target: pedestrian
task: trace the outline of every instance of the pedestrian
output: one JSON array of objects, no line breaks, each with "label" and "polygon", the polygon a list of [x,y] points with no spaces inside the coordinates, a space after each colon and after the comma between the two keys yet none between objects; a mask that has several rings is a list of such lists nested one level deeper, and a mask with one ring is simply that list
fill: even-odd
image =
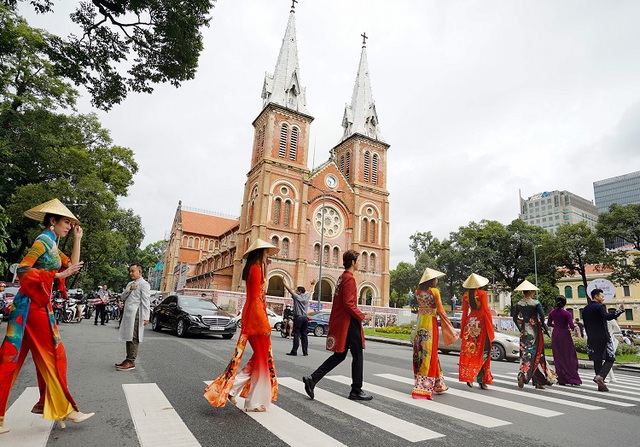
[{"label": "pedestrian", "polygon": [[293,327],[292,321],[294,317],[293,309],[288,305],[286,305],[283,314],[283,330],[286,338],[288,339],[292,335]]},{"label": "pedestrian", "polygon": [[101,325],[105,325],[106,307],[109,301],[109,293],[107,284],[104,284],[98,292],[98,299],[95,305],[95,312],[96,310],[94,325],[98,325],[98,319],[100,317]]},{"label": "pedestrian", "polygon": [[548,315],[547,325],[553,328],[552,333],[552,348],[555,371],[559,385],[580,386],[582,382],[578,373],[578,361],[575,346],[572,337],[572,330],[577,327],[573,324],[572,315],[564,309],[567,301],[564,296],[560,295],[556,299],[556,306]]},{"label": "pedestrian", "polygon": [[[244,409],[248,412],[264,412],[277,397],[278,387],[271,345],[271,327],[268,320],[266,304],[267,268],[270,256],[279,252],[279,248],[259,238],[247,249],[243,256],[246,261],[241,277],[246,283],[246,302],[242,310],[240,334],[231,359],[224,372],[213,381],[205,390],[204,396],[213,407],[223,407],[228,400],[235,405],[237,396],[245,397]],[[248,341],[254,354],[241,371],[238,370]]]},{"label": "pedestrian", "polygon": [[120,297],[124,300],[123,315],[118,334],[118,340],[126,342],[126,359],[122,362],[115,365],[118,371],[125,371],[135,369],[135,363],[138,355],[139,343],[143,341],[144,327],[149,323],[150,309],[150,285],[142,276],[142,264],[134,263],[129,266],[129,274],[132,281],[128,283]]},{"label": "pedestrian", "polygon": [[6,304],[6,293],[5,291],[6,285],[4,282],[0,282],[0,325],[4,319],[4,311]]},{"label": "pedestrian", "polygon": [[[621,334],[622,339],[626,344],[625,338],[626,338],[620,327],[615,319],[607,321],[607,327],[612,339],[613,347],[613,351],[616,352],[619,345],[619,340],[616,338],[616,334]],[[617,381],[613,369],[611,369],[608,375],[609,380],[608,381],[612,383],[616,383]]]},{"label": "pedestrian", "polygon": [[621,303],[616,311],[612,313],[608,313],[604,304],[604,293],[602,289],[596,288],[591,291],[592,301],[583,308],[582,316],[584,323],[587,336],[587,351],[590,359],[593,360],[595,376],[593,380],[598,386],[598,391],[609,391],[605,384],[605,380],[615,361],[615,351],[612,338],[607,327],[607,321],[617,319],[624,311],[624,303]]},{"label": "pedestrian", "polygon": [[348,398],[352,400],[371,400],[372,396],[362,391],[363,381],[363,351],[365,347],[364,334],[362,322],[366,316],[357,308],[357,288],[354,273],[356,272],[359,253],[353,250],[346,250],[343,255],[343,265],[345,270],[339,278],[333,300],[333,304],[330,315],[326,345],[327,350],[333,351],[332,355],[309,376],[303,377],[306,392],[310,398],[314,399],[314,389],[317,383],[329,372],[342,362],[347,357],[347,351],[351,351],[352,361],[351,369],[352,373],[351,391]]},{"label": "pedestrian", "polygon": [[575,318],[575,325],[578,327],[579,335],[580,338],[585,338],[584,325],[582,322],[580,322],[579,318]]},{"label": "pedestrian", "polygon": [[[306,292],[306,289],[302,286],[297,287],[297,293],[294,293],[292,289],[286,284],[284,286],[291,295],[294,302],[294,307],[293,312],[294,316],[293,335],[293,343],[292,350],[286,354],[288,355],[296,357],[299,345],[301,342],[303,356],[308,356],[308,306],[311,294]],[[311,284],[312,289],[315,282],[313,278]]]},{"label": "pedestrian", "polygon": [[87,302],[86,297],[81,293],[77,293],[76,296],[77,303],[76,312],[76,321],[79,322],[82,320],[84,312]]},{"label": "pedestrian", "polygon": [[495,336],[494,334],[493,321],[488,304],[487,293],[481,289],[489,283],[489,279],[473,273],[463,282],[463,287],[469,290],[462,296],[461,345],[459,367],[459,381],[464,382],[472,388],[474,380],[478,382],[481,389],[487,390],[487,385],[493,383],[493,378],[490,369],[492,342]]},{"label": "pedestrian", "polygon": [[[31,411],[37,414],[42,414],[43,418],[58,421],[61,428],[65,428],[64,419],[77,423],[87,420],[95,414],[80,412],[68,389],[66,355],[54,317],[50,300],[54,282],[58,281],[59,289],[64,289],[64,279],[78,272],[83,264],[80,260],[80,251],[83,232],[78,220],[57,198],[24,212],[26,217],[42,222],[45,227],[18,266],[17,272],[20,282],[20,288],[14,299],[5,338],[0,348],[0,435],[10,431],[4,427],[4,418],[10,391],[29,352],[31,352],[36,368],[40,398]],[[67,235],[72,229],[74,238],[71,259],[59,250],[56,239]]]},{"label": "pedestrian", "polygon": [[537,287],[525,279],[514,291],[522,291],[525,297],[516,303],[513,320],[520,331],[520,361],[518,377],[518,386],[522,388],[531,380],[536,389],[544,389],[545,385],[552,385],[556,380],[554,370],[548,365],[544,352],[543,330],[548,336],[548,330],[546,326],[544,313],[540,302],[534,298]]},{"label": "pedestrian", "polygon": [[444,344],[449,345],[459,338],[446,314],[440,298],[440,293],[437,287],[438,279],[444,277],[444,273],[427,267],[420,280],[414,299],[416,303],[418,316],[416,326],[412,335],[413,343],[413,362],[414,384],[411,396],[415,399],[425,399],[432,400],[433,393],[439,394],[444,393],[447,389],[438,356],[438,345],[439,335],[437,318],[439,315]]}]

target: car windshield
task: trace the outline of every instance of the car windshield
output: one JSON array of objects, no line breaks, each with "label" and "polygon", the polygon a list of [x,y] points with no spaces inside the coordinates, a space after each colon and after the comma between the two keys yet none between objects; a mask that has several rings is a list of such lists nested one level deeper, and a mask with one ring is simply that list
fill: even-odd
[{"label": "car windshield", "polygon": [[218,310],[218,307],[210,300],[205,298],[195,297],[185,297],[187,296],[179,298],[181,306],[185,307],[198,308],[210,310]]}]

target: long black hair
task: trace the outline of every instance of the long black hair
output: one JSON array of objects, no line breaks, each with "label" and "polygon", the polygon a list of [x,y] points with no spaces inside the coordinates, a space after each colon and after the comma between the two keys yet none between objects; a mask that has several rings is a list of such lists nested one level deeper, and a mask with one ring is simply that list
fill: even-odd
[{"label": "long black hair", "polygon": [[566,305],[567,301],[567,300],[564,296],[560,295],[558,295],[555,300],[556,302],[556,308],[562,308]]},{"label": "long black hair", "polygon": [[[246,281],[249,276],[249,272],[252,266],[257,263],[261,263],[264,249],[258,249],[251,252],[248,256],[243,269],[242,275],[242,279]],[[261,268],[262,270],[262,265]]]}]

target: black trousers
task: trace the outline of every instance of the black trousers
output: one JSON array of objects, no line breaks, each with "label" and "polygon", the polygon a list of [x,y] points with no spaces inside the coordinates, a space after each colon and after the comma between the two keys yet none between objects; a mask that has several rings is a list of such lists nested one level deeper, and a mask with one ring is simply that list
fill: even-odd
[{"label": "black trousers", "polygon": [[301,340],[303,354],[306,355],[308,354],[308,318],[305,316],[298,316],[294,318],[293,337],[293,343],[292,352],[296,354]]},{"label": "black trousers", "polygon": [[100,318],[101,324],[105,324],[105,316],[106,306],[104,305],[96,305],[95,308],[96,313],[95,316],[95,322],[93,323],[97,324],[99,316]]},{"label": "black trousers", "polygon": [[614,363],[614,360],[605,360],[601,359],[593,361],[594,365],[594,370],[596,375],[600,375],[604,380],[610,371]]},{"label": "black trousers", "polygon": [[311,377],[315,383],[319,382],[324,376],[338,365],[346,359],[348,349],[352,354],[352,383],[351,385],[352,391],[358,392],[362,389],[363,381],[363,346],[361,333],[362,329],[360,322],[353,318],[351,318],[346,340],[345,351],[340,353],[336,352],[332,355],[319,367],[312,373]]}]

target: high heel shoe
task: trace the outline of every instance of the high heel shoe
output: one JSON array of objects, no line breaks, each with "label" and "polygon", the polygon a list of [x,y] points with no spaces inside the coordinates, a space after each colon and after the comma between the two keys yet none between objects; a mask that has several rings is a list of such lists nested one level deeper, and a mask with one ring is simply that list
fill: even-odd
[{"label": "high heel shoe", "polygon": [[471,382],[466,382],[466,383],[469,388],[473,388],[473,383]]},{"label": "high heel shoe", "polygon": [[11,430],[8,428],[0,428],[0,435],[4,434],[9,432]]},{"label": "high heel shoe", "polygon": [[64,421],[68,420],[74,423],[80,423],[85,421],[94,416],[95,414],[94,412],[90,413],[83,413],[79,411],[73,411],[64,418],[58,421],[61,429],[65,429],[66,425]]}]

